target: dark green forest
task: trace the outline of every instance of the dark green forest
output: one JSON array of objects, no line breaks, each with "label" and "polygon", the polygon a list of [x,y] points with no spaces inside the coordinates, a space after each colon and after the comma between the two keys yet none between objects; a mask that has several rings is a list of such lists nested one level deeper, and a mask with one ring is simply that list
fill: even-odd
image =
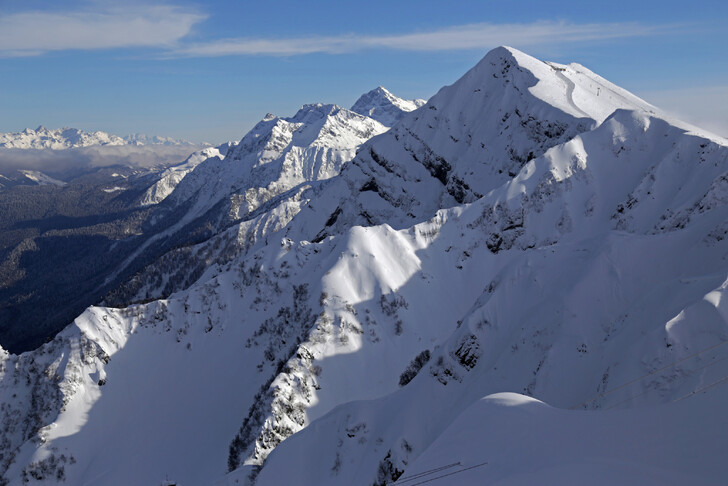
[{"label": "dark green forest", "polygon": [[0,344],[9,351],[16,353],[35,348],[54,335],[113,286],[114,282],[104,282],[116,266],[136,248],[143,236],[145,223],[154,209],[138,207],[136,203],[145,190],[156,181],[156,171],[144,171],[123,167],[108,167],[77,176],[61,187],[52,185],[19,185],[0,190]]}]

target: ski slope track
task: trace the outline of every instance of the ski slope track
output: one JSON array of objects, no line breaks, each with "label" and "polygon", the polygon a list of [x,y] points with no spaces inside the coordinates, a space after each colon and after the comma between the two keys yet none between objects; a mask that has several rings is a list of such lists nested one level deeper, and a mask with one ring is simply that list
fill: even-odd
[{"label": "ski slope track", "polygon": [[[365,94],[350,111],[333,105],[306,105],[292,118],[268,116],[223,156],[194,158],[170,173],[163,205],[178,205],[181,231],[201,218],[213,228],[204,242],[170,252],[140,275],[128,290],[151,301],[119,308],[91,306],[53,340],[31,353],[0,355],[0,469],[7,484],[113,485],[118,484],[312,485],[459,484],[718,484],[728,475],[723,455],[728,441],[722,414],[728,395],[728,141],[674,119],[578,64],[544,63],[512,48],[500,47],[424,104],[389,103],[405,107],[391,127],[381,123],[386,89]],[[195,267],[195,279],[183,285],[176,276]]]}]

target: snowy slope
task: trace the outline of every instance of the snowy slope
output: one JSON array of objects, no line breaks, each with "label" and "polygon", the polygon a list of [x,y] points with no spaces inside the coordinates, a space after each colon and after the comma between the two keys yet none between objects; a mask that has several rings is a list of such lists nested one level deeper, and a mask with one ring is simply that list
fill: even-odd
[{"label": "snowy slope", "polygon": [[[285,227],[309,202],[319,190],[318,186],[339,174],[342,167],[354,157],[358,146],[373,136],[388,129],[374,120],[334,105],[310,104],[302,107],[293,117],[285,118],[268,115],[228,151],[225,158],[213,157],[205,159],[184,175],[164,201],[172,224],[145,242],[120,270],[149,247],[164,241],[178,241],[175,247],[187,243],[190,234],[212,231],[214,237],[191,251],[188,246],[163,257],[162,265],[168,273],[170,264],[176,268],[165,280],[182,282],[195,281],[197,269],[214,261],[225,261]],[[159,284],[159,265],[155,264],[134,278],[123,293],[136,296],[124,301],[168,295],[170,291],[179,290],[179,285]],[[310,241],[329,216],[328,212],[302,223],[304,232]],[[161,185],[171,189],[171,184],[162,179]],[[310,222],[319,221],[314,228]]]},{"label": "snowy slope", "polygon": [[[728,146],[690,135],[664,121],[634,112],[617,112],[594,132],[587,133],[527,164],[514,180],[464,209],[445,213],[436,221],[416,228],[416,234],[436,237],[431,246],[417,254],[423,262],[442,260],[435,255],[450,254],[451,267],[433,272],[423,265],[422,272],[437,274],[438,284],[465,298],[474,285],[480,295],[467,301],[472,305],[466,313],[453,309],[449,320],[403,320],[402,328],[435,326],[453,333],[424,347],[433,355],[421,374],[402,390],[379,400],[346,404],[304,430],[296,441],[283,443],[264,466],[257,484],[278,484],[286,474],[307,475],[299,484],[338,484],[343,478],[357,485],[392,479],[427,448],[462,411],[481,397],[502,391],[525,393],[559,407],[620,408],[679,400],[728,374],[727,353],[719,346],[728,341],[728,318],[723,300],[728,273],[725,205],[715,202],[727,193],[723,182]],[[413,278],[397,291],[413,308],[435,299],[444,308],[452,301],[423,279]],[[375,370],[381,355],[373,351],[367,364],[360,350],[355,366],[342,365],[343,356],[337,356],[337,368]],[[330,444],[316,452],[319,469],[294,466],[313,463],[309,444]],[[327,370],[323,359],[317,381],[324,396]],[[367,386],[367,377],[348,370],[347,379]],[[677,223],[664,228],[665,214],[682,214]],[[408,230],[401,231],[402,238],[413,238]]]},{"label": "snowy slope", "polygon": [[[457,417],[427,450],[406,468],[404,474],[392,484],[477,485],[562,485],[566,484],[623,485],[659,484],[663,485],[720,484],[725,476],[722,454],[727,445],[725,435],[726,422],[715,418],[716,403],[727,403],[726,388],[717,388],[708,395],[669,405],[614,411],[586,412],[554,408],[537,400],[514,393],[494,394],[477,400]],[[293,474],[304,473],[312,468],[294,466]],[[422,427],[427,425],[427,417],[418,417]],[[281,484],[291,484],[289,475]],[[311,484],[304,479],[295,484]],[[686,443],[695,448],[686,451]],[[298,444],[303,451],[307,445]]]},{"label": "snowy slope", "polygon": [[[419,481],[437,479],[441,485],[455,480],[462,485],[498,484],[503,485],[558,485],[588,482],[595,485],[632,484],[636,485],[653,484],[671,485],[694,484],[720,484],[726,476],[720,456],[726,447],[725,421],[715,419],[715,403],[727,403],[726,388],[718,388],[689,402],[684,401],[669,405],[617,411],[588,413],[553,408],[534,399],[514,394],[491,395],[472,404],[422,456],[409,467],[407,475],[394,484],[408,484],[407,477],[433,470],[435,464],[447,465],[459,462],[460,466],[420,476]],[[686,451],[685,444],[701,444],[699,453]]]},{"label": "snowy slope", "polygon": [[171,197],[177,201],[195,201],[187,216],[188,220],[203,214],[225,197],[234,199],[230,210],[238,219],[272,198],[308,181],[324,180],[337,175],[342,165],[353,157],[356,147],[373,136],[387,130],[384,126],[373,120],[333,105],[314,104],[303,106],[292,118],[282,118],[269,115],[256,125],[228,154],[225,160],[210,159],[200,166],[182,181]]},{"label": "snowy slope", "polygon": [[[195,201],[185,218],[185,222],[198,217],[225,199],[229,199],[228,210],[233,220],[245,218],[268,201],[304,183],[326,180],[338,175],[344,164],[353,158],[358,147],[369,139],[386,131],[390,124],[379,122],[376,116],[367,115],[381,109],[391,114],[394,121],[424,103],[422,100],[410,101],[398,98],[381,87],[362,96],[355,106],[365,113],[344,109],[335,105],[317,104],[304,105],[293,117],[285,118],[269,114],[250,131],[228,154],[228,160],[209,160],[188,176],[171,198],[174,202]],[[375,93],[383,96],[367,96]]]},{"label": "snowy slope", "polygon": [[[402,121],[385,135],[374,140],[355,159],[354,164],[361,172],[356,179],[374,179],[377,183],[376,193],[389,204],[401,207],[411,216],[407,225],[429,216],[437,209],[472,201],[515,176],[525,163],[542,154],[548,149],[598,125],[616,108],[653,110],[651,106],[578,65],[562,66],[542,62],[513,49],[499,48],[488,53],[482,61],[451,86],[444,87],[421,109],[404,117]],[[421,190],[437,197],[418,198]],[[391,222],[392,215],[385,213],[382,221]],[[368,201],[362,201],[362,206],[370,205]]]},{"label": "snowy slope", "polygon": [[31,170],[19,170],[19,172],[32,181],[39,185],[50,185],[63,186],[67,184],[65,182],[51,177],[39,171]]},{"label": "snowy slope", "polygon": [[229,142],[217,147],[209,147],[193,153],[182,163],[167,169],[161,174],[159,179],[147,190],[140,201],[140,205],[144,206],[158,204],[171,194],[182,179],[198,165],[209,158],[216,157],[223,159],[230,148],[235,146],[235,143]]},{"label": "snowy slope", "polygon": [[[344,231],[353,225],[388,224],[396,228],[406,228],[432,216],[437,210],[471,202],[511,179],[526,163],[549,149],[599,125],[614,108],[641,109],[651,112],[657,109],[578,65],[564,66],[547,64],[510,48],[498,48],[487,54],[482,61],[451,86],[444,87],[421,108],[406,114],[392,129],[364,144],[350,164],[344,166],[341,177],[334,179],[313,210],[303,209],[308,214],[326,209],[332,217],[331,223],[320,229],[313,241]],[[296,230],[294,225],[287,234],[293,238],[313,238],[307,233]],[[584,100],[591,89],[593,99]],[[579,111],[573,107],[577,102],[581,104]]]},{"label": "snowy slope", "polygon": [[[355,148],[385,126],[333,105],[308,105],[289,120],[268,116],[223,159],[209,158],[186,175],[165,202],[190,200],[186,220],[208,213],[221,201],[241,219],[192,250],[195,263],[238,244],[228,258],[205,264],[196,284],[165,299],[121,309],[91,307],[52,342],[20,357],[5,354],[0,377],[3,455],[10,484],[55,484],[62,475],[69,484],[155,484],[167,477],[182,484],[295,484],[416,484],[415,475],[459,462],[449,470],[466,483],[567,481],[581,474],[611,473],[604,478],[637,483],[699,477],[705,484],[728,474],[719,453],[723,439],[706,442],[725,405],[724,378],[728,373],[728,224],[728,143],[673,120],[578,65],[545,64],[510,48],[491,51],[474,69],[381,135]],[[582,447],[572,445],[581,431],[615,431],[613,448],[592,441]],[[681,424],[665,435],[658,429],[666,420]],[[553,447],[554,430],[565,436],[566,447]],[[685,447],[700,454],[679,457]],[[523,457],[507,452],[526,447]],[[624,464],[634,454],[639,464]]]},{"label": "snowy slope", "polygon": [[[496,182],[508,180],[508,174],[497,174],[491,167],[509,159],[518,169],[526,159],[511,160],[517,152],[536,155],[599,122],[595,119],[577,118],[562,111],[571,109],[562,72],[519,52],[505,48],[495,50],[453,86],[443,88],[425,108],[409,114],[390,131],[356,149],[371,136],[387,129],[364,126],[376,122],[332,105],[307,105],[292,118],[267,117],[249,132],[225,161],[212,159],[188,174],[168,202],[191,206],[170,231],[191,232],[183,227],[196,219],[220,229],[242,219],[236,239],[246,248],[285,227],[284,236],[299,240],[319,241],[329,235],[345,231],[352,226],[385,223],[401,229],[431,216],[437,209],[454,206],[471,191],[487,192]],[[604,106],[594,102],[589,109],[597,119],[614,105],[652,107],[591,73],[581,84],[598,83],[605,87]],[[491,174],[482,187],[470,186],[456,175],[459,169],[440,154],[454,160],[468,160],[471,173]],[[556,108],[528,91],[529,87],[545,85],[564,91]],[[382,105],[376,90],[363,96],[357,103],[363,109]],[[390,95],[390,107],[401,111],[415,106]],[[193,251],[206,262],[220,260],[207,249]],[[144,282],[136,298],[159,295]],[[529,122],[503,124],[504,112]],[[229,248],[230,235],[226,234],[211,246]],[[447,103],[447,117],[444,121],[435,106]],[[473,103],[472,96],[482,92],[493,93]],[[539,71],[544,78],[537,83],[529,68]],[[508,131],[507,137],[492,134],[495,129]],[[554,120],[564,120],[556,130]],[[309,183],[329,180],[327,185]],[[585,75],[572,74],[577,81]],[[181,267],[197,267],[192,262]],[[180,260],[172,254],[167,260]],[[346,164],[356,153],[352,164]],[[142,275],[139,280],[152,279]],[[523,67],[513,57],[518,56]],[[178,276],[174,280],[188,280]]]}]

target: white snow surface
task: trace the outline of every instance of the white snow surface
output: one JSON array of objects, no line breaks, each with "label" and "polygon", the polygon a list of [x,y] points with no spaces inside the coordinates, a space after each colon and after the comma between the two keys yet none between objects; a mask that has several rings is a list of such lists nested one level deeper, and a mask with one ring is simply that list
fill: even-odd
[{"label": "white snow surface", "polygon": [[25,177],[31,180],[39,185],[48,185],[65,186],[67,183],[63,181],[53,178],[42,172],[34,170],[19,170]]},{"label": "white snow surface", "polygon": [[[269,114],[235,145],[228,147],[225,157],[213,156],[201,161],[193,154],[191,164],[184,163],[178,170],[174,169],[148,190],[143,199],[144,203],[165,199],[170,208],[180,209],[181,215],[172,226],[150,238],[120,267],[119,272],[149,246],[157,241],[185,231],[185,227],[196,220],[205,219],[221,233],[210,246],[217,248],[230,246],[230,241],[235,240],[234,246],[247,247],[286,226],[309,203],[311,186],[338,176],[341,168],[353,158],[359,146],[373,136],[386,131],[387,127],[372,119],[333,105],[319,104],[304,105],[293,117],[285,118]],[[311,232],[311,220],[302,223],[306,234]],[[224,231],[233,223],[238,223],[239,231]]]},{"label": "white snow surface", "polygon": [[167,169],[160,175],[159,179],[145,192],[140,201],[140,206],[147,206],[159,203],[172,193],[181,180],[199,164],[212,157],[216,157],[222,160],[225,156],[230,148],[235,146],[235,143],[230,142],[216,147],[209,147],[193,153],[182,163]]},{"label": "white snow surface", "polygon": [[112,193],[126,190],[126,188],[117,186],[112,186],[114,187],[104,188],[102,190],[107,193]]},{"label": "white snow surface", "polygon": [[[407,470],[396,484],[408,484],[407,477],[417,477],[420,481],[431,480],[430,484],[493,485],[556,485],[589,483],[595,485],[646,485],[720,484],[725,479],[725,469],[720,458],[727,445],[726,435],[727,421],[715,420],[715,403],[726,403],[728,388],[719,388],[690,401],[635,409],[591,412],[565,410],[551,407],[535,399],[512,393],[493,394],[476,401],[457,418],[445,431]],[[459,463],[456,467],[434,472],[435,465],[447,465]]]},{"label": "white snow surface", "polygon": [[[400,122],[383,136],[371,141],[353,162],[362,173],[358,178],[372,177],[382,184],[381,191],[387,200],[403,207],[411,217],[401,223],[408,226],[430,216],[437,209],[473,201],[514,177],[527,162],[541,155],[548,149],[595,127],[617,108],[654,111],[650,105],[578,65],[562,66],[548,64],[513,49],[502,47],[489,52],[478,64],[452,85],[443,88],[420,109],[404,116]],[[397,224],[388,213],[381,221]],[[426,198],[418,197],[421,190],[433,195]]]},{"label": "white snow surface", "polygon": [[224,263],[211,265],[194,285],[165,299],[121,309],[91,307],[49,344],[19,357],[3,352],[0,381],[4,478],[11,484],[113,484],[159,484],[167,478],[180,484],[260,485],[485,484],[719,484],[728,474],[724,459],[728,370],[728,148],[725,140],[683,125],[580,66],[547,64],[509,48],[499,48],[419,109],[406,115],[389,130],[377,121],[331,105],[306,105],[292,118],[265,117],[225,158],[206,158],[182,179],[167,200],[191,201],[186,219],[203,214],[231,194],[241,221],[198,246],[223,249],[229,239],[254,242]]},{"label": "white snow surface", "polygon": [[[686,401],[626,410],[602,411],[577,411],[555,408],[533,398],[510,392],[494,394],[476,400],[458,415],[423,453],[409,464],[398,480],[387,484],[456,484],[468,486],[493,485],[555,485],[574,484],[615,485],[675,485],[692,484],[709,485],[720,484],[726,475],[722,457],[726,446],[726,422],[715,418],[716,403],[727,403],[727,388],[719,388]],[[307,463],[308,455],[291,457],[286,469],[267,467],[259,477],[259,484],[340,484],[340,478],[319,479],[330,475],[330,464],[318,462]],[[431,418],[408,408],[410,426],[426,428]],[[346,434],[346,442],[368,440],[366,427],[361,427]],[[325,442],[318,446],[320,453],[337,454],[335,443]],[[300,436],[292,436],[290,447],[297,446],[304,452],[308,446]],[[239,484],[234,475],[229,475],[226,484]],[[271,455],[271,462],[277,457],[277,451]]]},{"label": "white snow surface", "polygon": [[231,212],[237,215],[248,214],[267,201],[296,187],[305,182],[325,180],[338,174],[343,164],[353,157],[358,146],[373,136],[385,131],[386,127],[373,120],[334,105],[312,104],[303,106],[293,117],[285,118],[268,115],[251,130],[235,147],[231,148],[224,160],[219,158],[210,158],[200,165],[181,182],[171,196],[176,201],[194,201],[185,218],[190,220],[205,213],[222,199],[232,198]]}]

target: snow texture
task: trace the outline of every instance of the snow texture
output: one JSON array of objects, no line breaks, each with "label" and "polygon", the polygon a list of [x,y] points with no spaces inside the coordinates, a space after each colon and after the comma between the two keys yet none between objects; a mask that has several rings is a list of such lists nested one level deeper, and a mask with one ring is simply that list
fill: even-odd
[{"label": "snow texture", "polygon": [[160,203],[162,201],[171,194],[179,182],[198,165],[204,161],[210,158],[216,157],[222,160],[225,156],[230,148],[236,145],[230,142],[216,147],[209,147],[193,153],[183,162],[167,169],[160,175],[159,180],[152,185],[145,193],[140,202],[141,207]]},{"label": "snow texture", "polygon": [[189,142],[165,137],[150,136],[139,134],[123,137],[112,135],[102,131],[88,132],[79,129],[66,127],[58,129],[50,129],[40,126],[34,130],[27,128],[21,132],[13,133],[0,133],[0,148],[31,149],[51,149],[55,150],[93,146],[150,145],[193,145]]},{"label": "snow texture", "polygon": [[[331,105],[305,105],[293,118],[266,117],[223,157],[213,156],[195,164],[163,202],[183,206],[182,222],[212,214],[234,215],[212,237],[169,259],[201,266],[193,284],[178,287],[165,298],[123,308],[91,307],[49,344],[20,356],[3,353],[0,374],[2,467],[8,484],[155,484],[168,478],[180,484],[263,485],[473,484],[716,484],[726,477],[725,387],[728,365],[728,142],[673,119],[581,66],[544,63],[511,48],[497,48],[452,86],[444,87],[422,107],[406,114],[389,129],[374,118],[383,90],[368,93],[354,112]],[[176,273],[159,264],[145,288],[153,292]]]}]

